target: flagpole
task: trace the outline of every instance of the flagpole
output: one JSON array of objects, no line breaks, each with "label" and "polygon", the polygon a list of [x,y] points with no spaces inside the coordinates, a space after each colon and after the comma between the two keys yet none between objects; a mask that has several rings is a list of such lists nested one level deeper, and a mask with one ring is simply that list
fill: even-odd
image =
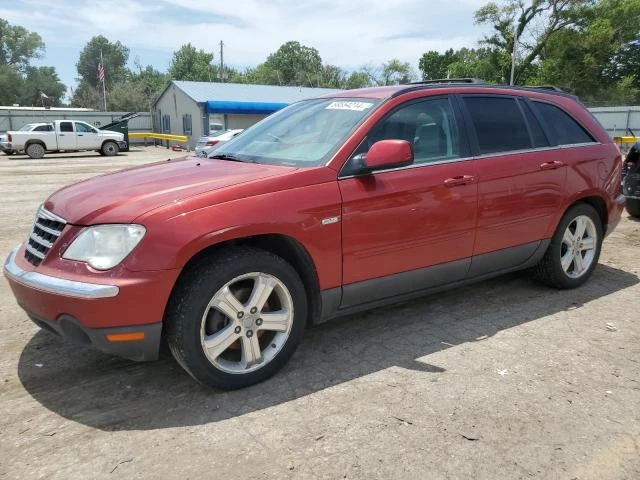
[{"label": "flagpole", "polygon": [[100,54],[101,52],[101,56],[100,60],[103,71],[104,72],[102,81],[103,85],[103,91],[104,107],[104,111],[107,112],[106,91],[105,83],[106,79],[106,72],[103,59],[103,53],[101,48]]}]

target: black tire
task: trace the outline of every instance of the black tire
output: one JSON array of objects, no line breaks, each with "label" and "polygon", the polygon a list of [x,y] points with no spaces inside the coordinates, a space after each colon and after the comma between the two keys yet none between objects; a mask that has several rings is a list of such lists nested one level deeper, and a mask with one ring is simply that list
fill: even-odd
[{"label": "black tire", "polygon": [[[203,258],[184,272],[175,287],[168,305],[165,320],[166,336],[169,347],[176,361],[195,379],[201,383],[211,387],[227,390],[242,388],[265,380],[281,369],[295,351],[302,337],[306,325],[307,315],[307,304],[306,293],[299,275],[292,266],[281,258],[267,251],[249,247],[239,247],[222,250],[211,256]],[[238,277],[253,272],[260,272],[275,277],[286,287],[291,299],[294,313],[288,336],[278,351],[265,365],[247,373],[228,373],[210,361],[204,349],[202,338],[203,318],[214,295],[229,282]],[[225,317],[227,327],[232,321],[229,317]],[[243,328],[240,337],[249,332]],[[266,338],[268,345],[272,341]],[[258,336],[258,341],[265,340]],[[270,347],[266,345],[264,352]]]},{"label": "black tire", "polygon": [[[598,213],[591,205],[584,203],[578,203],[569,208],[561,220],[551,240],[551,242],[543,258],[534,269],[534,276],[540,281],[548,286],[560,289],[570,289],[578,287],[586,282],[592,274],[598,262],[603,238],[603,232],[602,221]],[[576,218],[583,215],[589,217],[594,224],[597,235],[595,242],[595,254],[591,263],[587,269],[577,278],[573,278],[566,273],[562,267],[560,258],[561,259],[563,244],[563,237],[569,225],[573,223]]]},{"label": "black tire", "polygon": [[40,159],[44,157],[45,153],[45,148],[42,144],[36,143],[32,143],[27,146],[25,151],[28,156],[33,159]]},{"label": "black tire", "polygon": [[634,217],[640,218],[640,200],[638,199],[633,199],[627,198],[626,201],[626,209],[629,215],[630,215]]},{"label": "black tire", "polygon": [[101,153],[105,156],[114,156],[118,154],[119,152],[119,147],[117,143],[113,141],[105,141],[102,146],[101,149]]}]

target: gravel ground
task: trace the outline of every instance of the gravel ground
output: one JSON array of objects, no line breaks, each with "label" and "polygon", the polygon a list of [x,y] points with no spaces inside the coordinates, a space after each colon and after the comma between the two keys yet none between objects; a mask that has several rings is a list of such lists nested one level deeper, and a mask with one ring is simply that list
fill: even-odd
[{"label": "gravel ground", "polygon": [[[290,364],[270,381],[236,392],[217,392],[199,386],[169,358],[140,365],[89,350],[81,350],[37,328],[16,305],[5,280],[0,285],[0,478],[84,479],[89,478],[330,478],[481,478],[640,479],[640,223],[625,216],[617,230],[606,240],[600,263],[591,281],[575,291],[551,291],[522,274],[510,275],[465,288],[347,318],[309,330]],[[75,155],[50,155],[39,161],[1,156],[0,251],[4,255],[27,236],[38,204],[54,190],[73,181],[120,168],[181,155],[153,146],[113,158]]]}]

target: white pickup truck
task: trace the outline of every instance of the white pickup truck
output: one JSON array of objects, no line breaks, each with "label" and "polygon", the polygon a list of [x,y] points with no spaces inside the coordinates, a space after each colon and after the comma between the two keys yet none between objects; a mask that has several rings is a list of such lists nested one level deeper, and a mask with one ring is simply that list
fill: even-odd
[{"label": "white pickup truck", "polygon": [[29,124],[36,127],[30,129],[6,132],[0,140],[0,150],[7,152],[15,152],[24,151],[30,157],[36,159],[42,158],[47,151],[66,151],[95,150],[106,156],[116,155],[122,147],[126,147],[122,133],[105,130],[99,130],[85,122],[72,120],[59,120],[49,124]]}]

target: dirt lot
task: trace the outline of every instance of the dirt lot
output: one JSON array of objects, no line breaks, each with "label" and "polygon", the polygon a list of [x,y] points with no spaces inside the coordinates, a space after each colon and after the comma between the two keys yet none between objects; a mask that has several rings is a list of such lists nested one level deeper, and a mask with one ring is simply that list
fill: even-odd
[{"label": "dirt lot", "polygon": [[[155,363],[139,364],[76,348],[37,328],[16,305],[5,280],[0,281],[0,478],[63,478],[259,478],[485,478],[640,479],[640,224],[625,217],[617,230],[607,239],[598,269],[588,285],[574,291],[552,291],[519,274],[349,318],[310,330],[290,364],[271,381],[237,392],[216,392],[197,385],[169,357]],[[3,256],[27,236],[38,204],[56,188],[87,176],[178,155],[161,148],[149,148],[113,158],[52,155],[38,161],[17,157],[1,157],[0,252]]]}]

